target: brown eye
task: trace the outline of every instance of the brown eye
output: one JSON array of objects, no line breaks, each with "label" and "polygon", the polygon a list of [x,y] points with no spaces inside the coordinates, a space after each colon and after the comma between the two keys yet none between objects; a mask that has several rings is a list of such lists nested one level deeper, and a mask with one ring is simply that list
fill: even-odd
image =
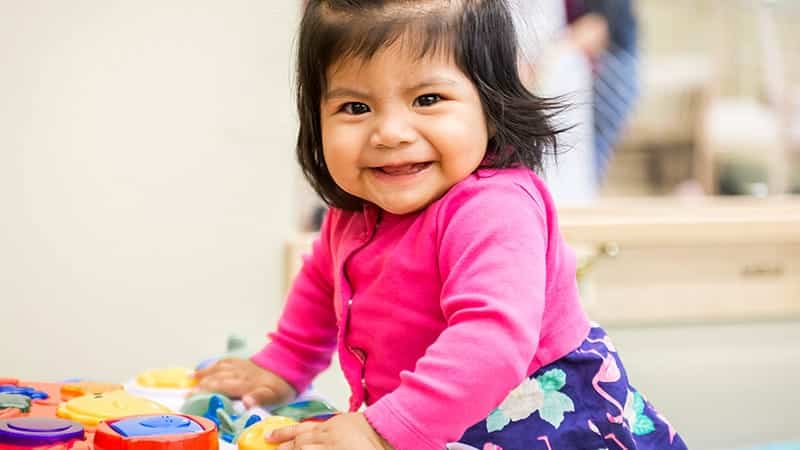
[{"label": "brown eye", "polygon": [[357,102],[350,102],[343,105],[342,110],[348,114],[355,115],[359,115],[364,114],[370,112],[369,106],[363,103]]},{"label": "brown eye", "polygon": [[441,100],[441,96],[437,94],[426,94],[416,98],[414,103],[416,107],[417,106],[426,107],[431,106],[437,103]]}]

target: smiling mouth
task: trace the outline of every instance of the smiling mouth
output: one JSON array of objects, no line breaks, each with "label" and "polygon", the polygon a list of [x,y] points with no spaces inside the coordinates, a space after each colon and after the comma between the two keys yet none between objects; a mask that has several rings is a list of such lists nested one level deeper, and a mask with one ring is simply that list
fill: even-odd
[{"label": "smiling mouth", "polygon": [[414,163],[373,167],[370,169],[392,176],[397,176],[412,175],[422,171],[430,166],[433,162],[424,162],[420,163]]}]

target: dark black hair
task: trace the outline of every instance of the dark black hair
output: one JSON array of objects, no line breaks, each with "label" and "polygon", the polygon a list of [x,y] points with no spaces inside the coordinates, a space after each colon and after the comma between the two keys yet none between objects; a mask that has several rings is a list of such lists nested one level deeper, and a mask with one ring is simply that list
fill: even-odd
[{"label": "dark black hair", "polygon": [[420,58],[436,52],[449,52],[457,65],[474,84],[479,94],[488,126],[493,132],[488,145],[484,166],[498,168],[525,166],[541,172],[543,156],[547,149],[556,149],[556,135],[561,131],[554,128],[550,120],[564,108],[558,101],[535,96],[523,84],[518,71],[519,45],[508,0],[309,0],[306,6],[300,29],[297,69],[297,102],[300,124],[297,146],[297,155],[304,174],[321,198],[331,206],[349,210],[360,210],[364,201],[349,194],[336,185],[325,163],[322,145],[320,107],[327,88],[327,70],[342,59],[350,57],[368,59],[376,53],[398,41],[410,45]]}]

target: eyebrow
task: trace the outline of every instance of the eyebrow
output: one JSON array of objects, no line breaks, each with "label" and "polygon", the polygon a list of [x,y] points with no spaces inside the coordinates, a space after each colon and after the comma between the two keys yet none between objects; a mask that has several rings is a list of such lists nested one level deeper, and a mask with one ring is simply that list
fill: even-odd
[{"label": "eyebrow", "polygon": [[[369,98],[369,94],[365,92],[349,88],[335,88],[325,93],[324,99],[328,100],[336,98],[354,98],[365,99]],[[444,77],[434,77],[423,80],[419,83],[403,90],[408,92],[418,90],[429,87],[445,85],[453,86],[458,85],[456,81],[452,79]]]}]

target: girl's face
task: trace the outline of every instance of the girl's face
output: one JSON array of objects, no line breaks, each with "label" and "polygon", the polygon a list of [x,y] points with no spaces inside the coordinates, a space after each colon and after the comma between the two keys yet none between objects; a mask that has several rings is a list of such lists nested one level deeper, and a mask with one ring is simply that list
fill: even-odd
[{"label": "girl's face", "polygon": [[420,210],[439,198],[451,187],[468,176],[479,166],[485,155],[489,134],[479,94],[471,81],[448,56],[434,56],[419,58],[396,44],[378,52],[369,60],[345,59],[332,66],[327,72],[328,90],[323,95],[321,106],[321,123],[324,158],[333,180],[345,191],[394,214],[404,214]]}]

